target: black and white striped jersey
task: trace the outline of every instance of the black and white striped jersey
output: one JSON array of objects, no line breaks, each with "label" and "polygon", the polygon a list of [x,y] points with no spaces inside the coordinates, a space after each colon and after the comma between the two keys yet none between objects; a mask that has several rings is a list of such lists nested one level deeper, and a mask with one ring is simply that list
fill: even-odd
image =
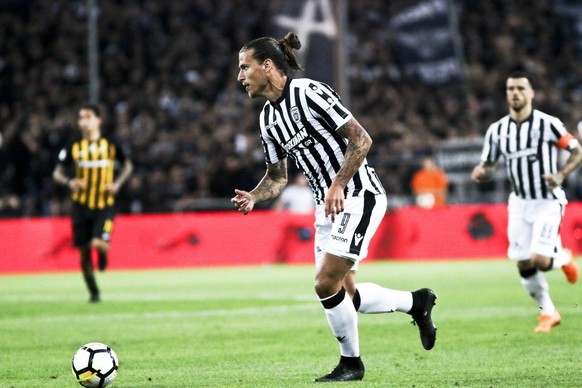
[{"label": "black and white striped jersey", "polygon": [[486,134],[481,160],[488,163],[495,163],[502,154],[505,158],[506,170],[514,193],[524,199],[556,199],[565,200],[564,190],[560,187],[553,190],[549,189],[542,176],[548,174],[552,174],[558,172],[558,152],[560,148],[569,150],[576,146],[577,141],[566,129],[563,123],[555,117],[534,109],[528,120],[518,123],[511,119],[509,115],[490,125]]},{"label": "black and white striped jersey", "polygon": [[[351,112],[343,106],[337,93],[326,84],[306,78],[299,79],[288,79],[281,97],[274,103],[266,102],[260,115],[261,138],[264,149],[266,164],[273,164],[288,156],[293,158],[297,166],[305,175],[313,192],[316,204],[323,204],[328,189],[343,163],[348,141],[335,131],[352,118]],[[346,188],[345,197],[360,196],[367,190],[375,194],[386,194],[373,168],[365,160]]]}]

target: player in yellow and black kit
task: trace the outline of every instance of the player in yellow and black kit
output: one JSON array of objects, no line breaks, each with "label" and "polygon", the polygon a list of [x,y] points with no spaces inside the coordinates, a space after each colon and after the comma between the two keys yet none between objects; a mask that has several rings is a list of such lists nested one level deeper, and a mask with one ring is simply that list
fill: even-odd
[{"label": "player in yellow and black kit", "polygon": [[73,237],[74,245],[79,249],[81,257],[81,266],[86,283],[91,295],[90,302],[100,302],[99,290],[96,283],[93,263],[91,259],[91,249],[96,248],[99,258],[99,269],[103,271],[107,264],[107,255],[114,216],[114,197],[133,170],[133,165],[125,151],[116,143],[101,136],[101,126],[102,120],[100,109],[93,105],[85,105],[79,110],[78,123],[81,132],[82,138],[60,151],[57,165],[53,173],[54,181],[71,189],[73,202],[72,219]]}]

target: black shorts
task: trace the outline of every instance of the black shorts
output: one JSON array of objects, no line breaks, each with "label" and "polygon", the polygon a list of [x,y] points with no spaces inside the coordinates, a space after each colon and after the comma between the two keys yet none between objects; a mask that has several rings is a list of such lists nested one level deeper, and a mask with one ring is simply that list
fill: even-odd
[{"label": "black shorts", "polygon": [[114,208],[110,206],[99,210],[92,210],[74,202],[72,212],[72,218],[73,240],[74,245],[78,247],[84,246],[89,244],[93,238],[99,238],[109,243],[111,234],[115,212]]}]

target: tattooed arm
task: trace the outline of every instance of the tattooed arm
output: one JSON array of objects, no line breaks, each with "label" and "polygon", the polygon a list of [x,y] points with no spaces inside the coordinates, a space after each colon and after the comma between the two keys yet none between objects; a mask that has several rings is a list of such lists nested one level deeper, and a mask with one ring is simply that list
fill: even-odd
[{"label": "tattooed arm", "polygon": [[365,159],[372,144],[372,140],[367,132],[356,119],[352,117],[349,121],[337,130],[337,133],[348,140],[347,150],[344,156],[344,161],[329,189],[325,201],[325,215],[331,215],[333,221],[336,215],[344,210],[344,190],[350,180],[360,167]]},{"label": "tattooed arm", "polygon": [[288,180],[287,171],[287,159],[285,158],[274,164],[267,164],[267,170],[264,176],[255,188],[250,193],[243,190],[235,189],[235,197],[232,198],[231,201],[237,210],[244,213],[245,215],[252,211],[256,203],[266,201],[278,197],[281,193],[286,185]]}]

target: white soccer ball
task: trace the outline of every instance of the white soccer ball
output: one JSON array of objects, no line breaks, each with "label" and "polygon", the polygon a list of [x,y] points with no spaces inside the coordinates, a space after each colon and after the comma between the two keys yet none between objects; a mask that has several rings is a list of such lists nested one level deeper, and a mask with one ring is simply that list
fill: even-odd
[{"label": "white soccer ball", "polygon": [[109,386],[116,377],[118,370],[118,359],[116,353],[108,346],[102,343],[93,342],[85,345],[78,349],[73,357],[71,366],[74,377],[82,386],[89,387],[101,388]]}]

